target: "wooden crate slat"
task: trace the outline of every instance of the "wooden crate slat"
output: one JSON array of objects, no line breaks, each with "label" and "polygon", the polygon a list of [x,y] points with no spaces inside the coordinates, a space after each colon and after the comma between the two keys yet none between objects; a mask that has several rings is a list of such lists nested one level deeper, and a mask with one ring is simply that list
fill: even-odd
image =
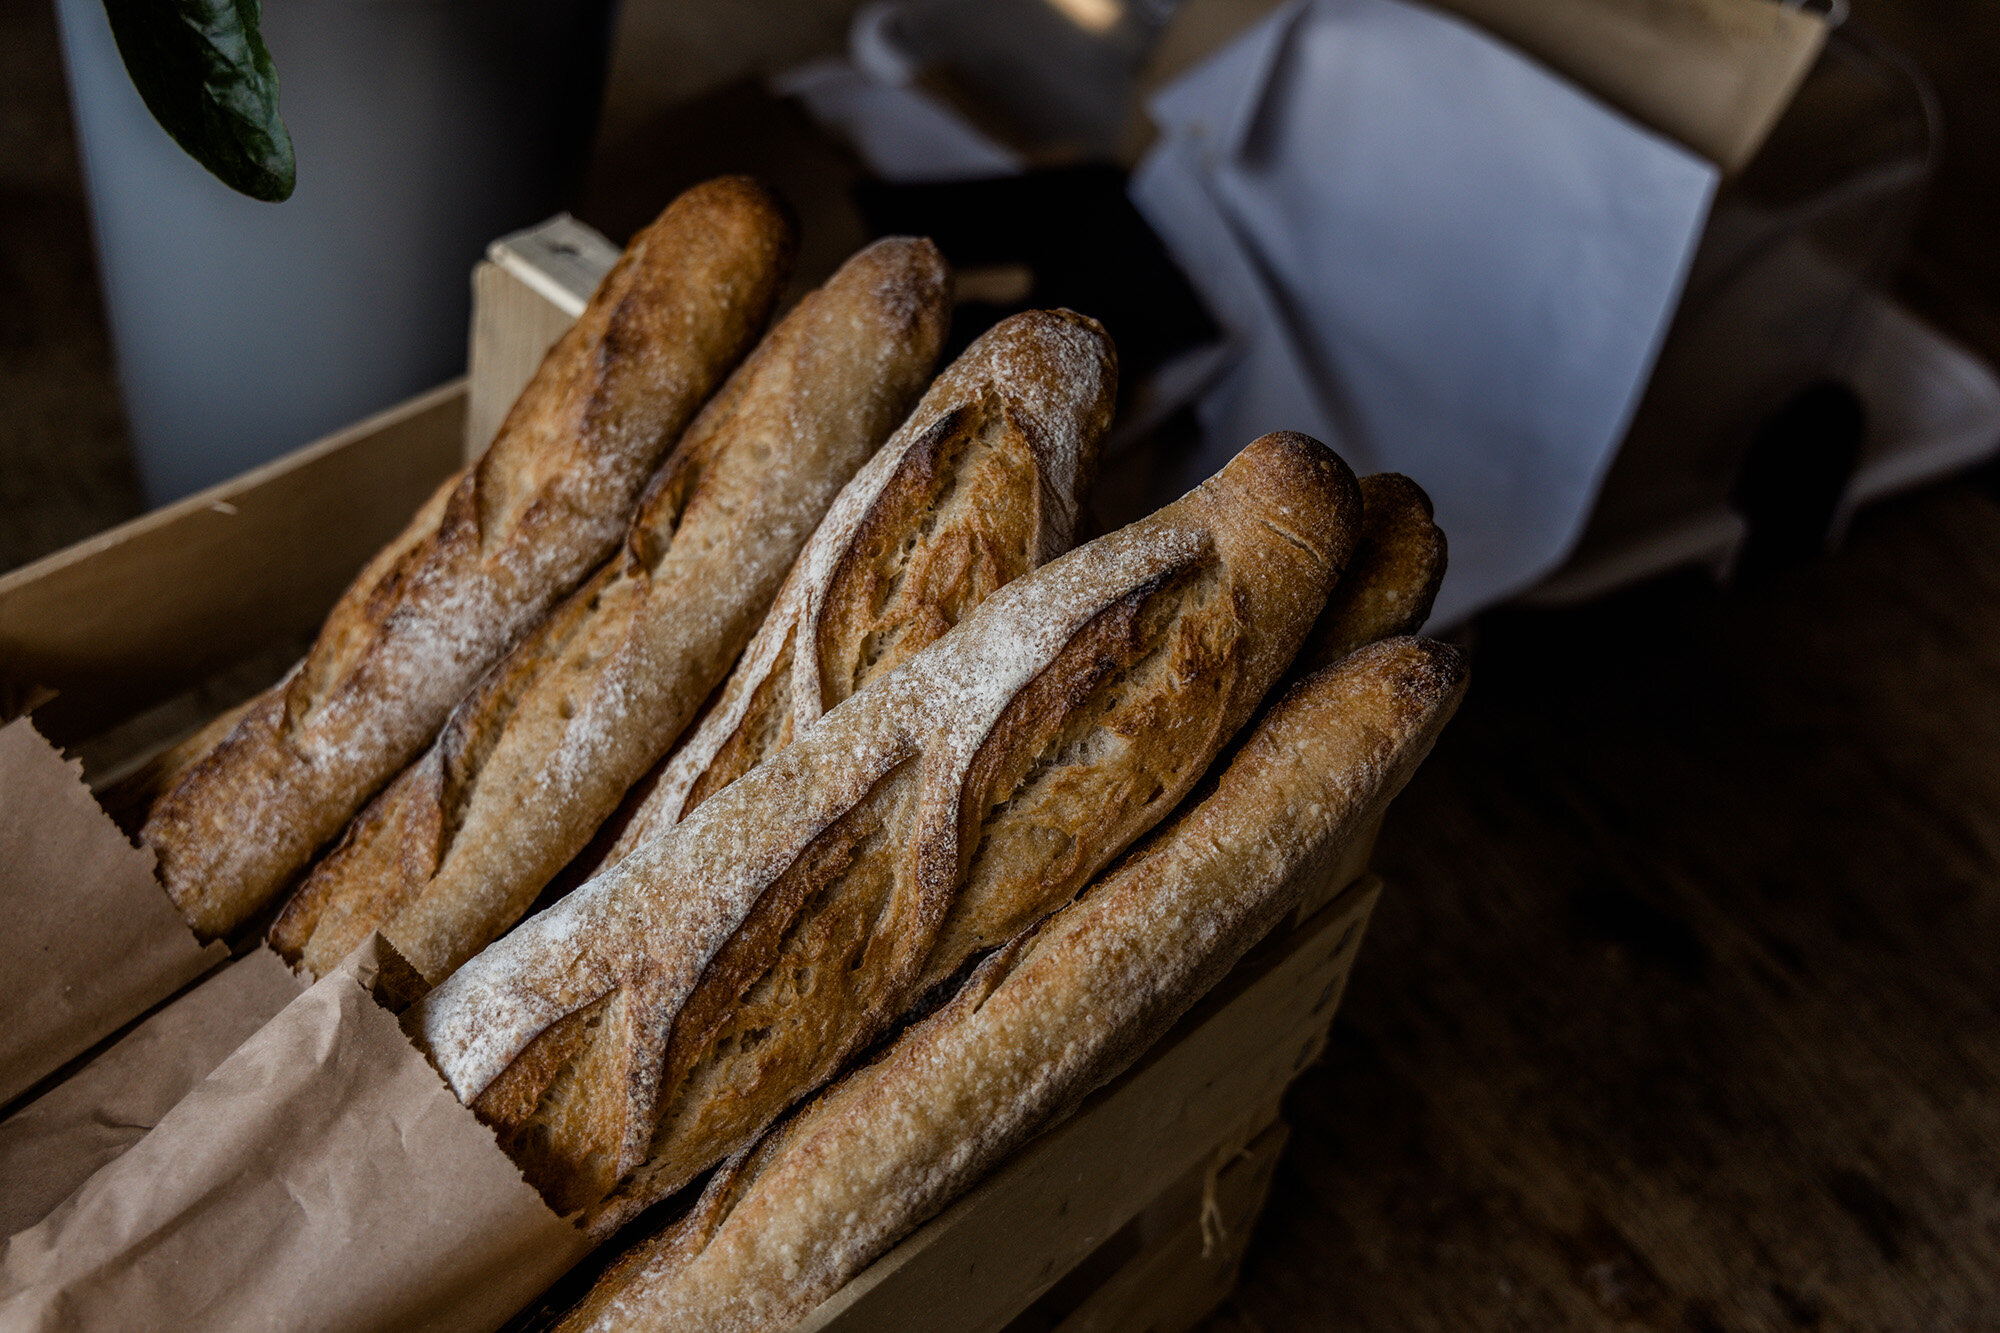
[{"label": "wooden crate slat", "polygon": [[465,384],[458,379],[261,467],[0,577],[0,670],[10,684],[51,686],[62,693],[36,712],[38,729],[60,744],[81,739],[193,686],[272,643],[312,632],[352,577],[403,525],[460,460]]},{"label": "wooden crate slat", "polygon": [[[1282,1121],[1271,1121],[1244,1146],[1226,1145],[1216,1156],[1173,1187],[1137,1221],[1156,1225],[1137,1251],[1050,1328],[1053,1333],[1180,1333],[1196,1324],[1229,1295],[1290,1131]],[[1018,1318],[1006,1333],[1032,1333]]]}]

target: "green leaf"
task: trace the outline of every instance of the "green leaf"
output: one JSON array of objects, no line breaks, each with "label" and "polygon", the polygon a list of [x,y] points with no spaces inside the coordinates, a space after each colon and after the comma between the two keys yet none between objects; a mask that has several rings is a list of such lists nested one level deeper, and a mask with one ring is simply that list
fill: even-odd
[{"label": "green leaf", "polygon": [[276,202],[289,197],[295,185],[295,166],[291,139],[279,115],[277,73],[259,34],[260,0],[104,0],[112,31],[126,68],[149,111],[179,146],[227,185],[253,198]]}]

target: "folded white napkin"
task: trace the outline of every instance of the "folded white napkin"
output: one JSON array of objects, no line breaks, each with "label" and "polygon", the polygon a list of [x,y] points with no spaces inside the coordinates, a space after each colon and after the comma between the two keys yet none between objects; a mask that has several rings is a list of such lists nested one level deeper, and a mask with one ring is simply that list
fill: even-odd
[{"label": "folded white napkin", "polygon": [[1430,491],[1453,551],[1434,621],[1443,626],[1525,588],[1558,564],[1578,535],[1653,365],[1718,180],[1714,166],[1625,118],[1469,24],[1399,0],[1304,0],[1286,7],[1162,91],[1150,106],[1163,137],[1135,174],[1130,193],[1235,340],[1239,359],[1200,402],[1204,446],[1181,464],[1176,483],[1193,484],[1249,439],[1274,428],[1300,429],[1333,442],[1358,470],[1404,471]]}]

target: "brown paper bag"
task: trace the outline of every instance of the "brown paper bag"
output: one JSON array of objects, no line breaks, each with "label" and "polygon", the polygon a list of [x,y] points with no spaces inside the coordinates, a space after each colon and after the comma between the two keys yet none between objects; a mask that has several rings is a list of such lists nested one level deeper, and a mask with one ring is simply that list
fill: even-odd
[{"label": "brown paper bag", "polygon": [[0,1122],[0,1238],[35,1224],[93,1174],[128,1149],[240,1045],[299,995],[303,984],[272,951],[261,949],[220,969],[161,1008],[72,1075]]},{"label": "brown paper bag", "polygon": [[581,1233],[551,1213],[482,1126],[456,1099],[371,993],[378,973],[401,960],[373,938],[340,968],[316,984],[242,1045],[137,1143],[99,1171],[40,1223],[12,1238],[0,1254],[0,1327],[123,1327],[135,1318],[153,1327],[494,1330],[575,1263],[588,1247]]},{"label": "brown paper bag", "polygon": [[153,876],[153,853],[135,848],[103,812],[81,780],[81,770],[38,734],[27,717],[0,727],[0,938],[8,941],[0,982],[0,1106],[9,1102],[196,978],[228,961],[223,944],[199,945]]},{"label": "brown paper bag", "polygon": [[[1776,0],[1571,0],[1433,0],[1438,7],[1467,19],[1643,124],[1663,133],[1732,174],[1747,165],[1791,100],[1824,44],[1829,25],[1818,14]],[[1187,0],[1178,6],[1140,76],[1142,94],[1149,96],[1280,7],[1284,0]]]}]

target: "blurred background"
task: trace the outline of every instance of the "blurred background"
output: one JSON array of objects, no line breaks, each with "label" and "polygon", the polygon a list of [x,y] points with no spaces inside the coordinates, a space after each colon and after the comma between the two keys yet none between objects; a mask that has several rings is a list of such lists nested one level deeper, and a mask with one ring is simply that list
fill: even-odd
[{"label": "blurred background", "polygon": [[1103,318],[1120,344],[1126,383],[1095,520],[1117,524],[1186,487],[1262,429],[1307,428],[1368,469],[1408,471],[1433,494],[1455,558],[1436,623],[1477,649],[1473,695],[1385,830],[1379,866],[1391,881],[1325,1062],[1293,1091],[1294,1143],[1223,1327],[1917,1328],[2000,1323],[2000,973],[2000,380],[2000,9],[1990,0],[1854,0],[1828,8],[1746,0],[1453,0],[1433,9],[1391,0],[971,0],[428,4],[272,0],[265,23],[299,160],[299,192],[277,206],[233,196],[164,138],[121,74],[97,0],[0,0],[0,565],[20,565],[290,450],[465,370],[471,270],[491,242],[563,212],[616,245],[688,183],[728,170],[765,176],[802,214],[801,291],[874,233],[934,234],[960,271],[959,344],[1013,308],[1066,303]]},{"label": "blurred background", "polygon": [[[1200,479],[1250,436],[1282,425],[1326,436],[1364,468],[1408,471],[1430,489],[1460,554],[1438,607],[1445,624],[1507,600],[1570,603],[1672,568],[1801,558],[1841,532],[1863,503],[1984,461],[2000,443],[1995,264],[1982,240],[1998,206],[1985,169],[2000,117],[1968,54],[1992,40],[1988,8],[1914,16],[1884,1],[1825,10],[1746,0],[1451,1],[1441,10],[1383,0],[1035,0],[788,3],[749,22],[727,5],[529,1],[376,5],[300,0],[265,17],[302,166],[298,193],[276,207],[225,190],[161,134],[124,75],[98,0],[10,5],[9,254],[8,377],[19,386],[7,440],[8,564],[239,473],[463,370],[470,267],[490,241],[566,210],[617,244],[681,187],[722,170],[750,170],[775,181],[806,218],[801,291],[870,234],[909,229],[936,235],[966,277],[959,340],[1021,306],[1072,303],[1105,319],[1123,350],[1128,389],[1098,518],[1119,523]],[[89,365],[50,375],[38,358],[84,355]]]}]

